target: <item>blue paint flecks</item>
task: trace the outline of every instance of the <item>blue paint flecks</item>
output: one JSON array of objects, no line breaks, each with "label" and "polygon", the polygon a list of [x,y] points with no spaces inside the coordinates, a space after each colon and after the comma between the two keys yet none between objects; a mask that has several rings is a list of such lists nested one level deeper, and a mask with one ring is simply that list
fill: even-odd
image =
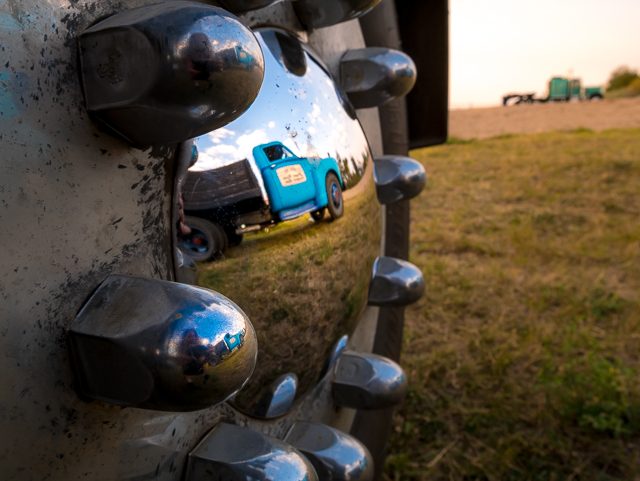
[{"label": "blue paint flecks", "polygon": [[19,30],[23,30],[22,26],[12,15],[4,13],[6,14],[0,14],[0,30],[11,31]]},{"label": "blue paint flecks", "polygon": [[26,108],[28,104],[31,81],[27,73],[18,71],[13,73],[7,72],[0,72],[0,120],[5,120],[12,119],[20,115],[20,112]]},{"label": "blue paint flecks", "polygon": [[0,72],[0,120],[6,120],[14,118],[18,116],[18,111],[13,99],[12,84],[9,72]]}]

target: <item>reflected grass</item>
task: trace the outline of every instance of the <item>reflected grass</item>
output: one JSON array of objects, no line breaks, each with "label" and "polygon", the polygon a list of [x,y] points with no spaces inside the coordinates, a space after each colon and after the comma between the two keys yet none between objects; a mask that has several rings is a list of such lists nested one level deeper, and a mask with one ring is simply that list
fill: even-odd
[{"label": "reflected grass", "polygon": [[236,302],[246,313],[255,327],[259,344],[258,362],[255,373],[246,387],[237,396],[236,403],[248,409],[257,402],[266,385],[282,374],[296,372],[300,381],[299,395],[316,383],[329,352],[342,335],[352,332],[366,303],[368,284],[374,260],[380,250],[380,210],[369,168],[360,195],[345,195],[344,217],[332,222],[327,215],[322,222],[313,222],[308,215],[277,225],[268,232],[259,232],[246,235],[242,244],[227,251],[225,260],[200,265],[200,285],[218,291]]},{"label": "reflected grass", "polygon": [[410,394],[396,415],[386,473],[387,479],[472,480],[635,480],[640,472],[640,240],[640,129],[594,132],[584,130],[515,136],[448,145],[412,152],[431,176],[427,191],[412,203],[412,232],[411,261],[422,269],[428,286],[425,298],[407,310],[403,363],[410,378]]}]

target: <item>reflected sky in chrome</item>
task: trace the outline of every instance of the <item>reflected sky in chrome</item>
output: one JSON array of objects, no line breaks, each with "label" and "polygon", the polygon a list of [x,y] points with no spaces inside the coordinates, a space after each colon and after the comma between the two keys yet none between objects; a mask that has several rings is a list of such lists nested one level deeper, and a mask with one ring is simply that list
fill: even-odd
[{"label": "reflected sky in chrome", "polygon": [[[265,81],[256,101],[244,115],[227,126],[195,139],[199,158],[179,185],[184,203],[185,223],[195,234],[182,239],[189,253],[200,255],[200,285],[228,296],[244,310],[255,327],[260,347],[255,371],[249,382],[233,401],[235,406],[255,416],[266,416],[260,404],[271,384],[284,374],[296,374],[299,381],[295,396],[300,397],[316,384],[338,338],[352,332],[366,304],[371,271],[380,248],[380,206],[377,201],[369,146],[352,106],[313,52],[295,38],[280,30],[267,29],[256,32],[265,59]],[[338,172],[345,191],[344,196],[332,181]],[[335,198],[342,198],[340,213],[329,208]],[[281,157],[283,144],[298,158]]]},{"label": "reflected sky in chrome", "polygon": [[[292,48],[280,48],[282,42],[287,42],[286,34],[272,30],[256,31],[256,36],[263,50],[265,63],[265,79],[257,99],[244,115],[227,126],[197,138],[196,143],[199,153],[198,162],[189,170],[194,171],[212,170],[245,159],[249,160],[263,189],[262,179],[253,159],[252,150],[259,145],[279,140],[297,156],[304,158],[335,158],[340,165],[342,175],[348,177],[352,174],[359,178],[364,167],[364,159],[368,156],[369,150],[367,142],[358,121],[350,116],[343,100],[333,81],[318,63],[305,51],[291,53]],[[300,55],[304,58],[292,58]]]}]

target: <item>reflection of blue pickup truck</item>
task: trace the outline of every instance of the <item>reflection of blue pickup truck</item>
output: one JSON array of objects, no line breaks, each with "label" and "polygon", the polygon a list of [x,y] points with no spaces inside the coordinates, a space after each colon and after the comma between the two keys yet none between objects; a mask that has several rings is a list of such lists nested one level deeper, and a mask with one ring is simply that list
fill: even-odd
[{"label": "reflection of blue pickup truck", "polygon": [[238,62],[245,66],[248,69],[254,66],[256,62],[255,58],[250,54],[244,50],[242,46],[235,46],[234,48],[237,58]]},{"label": "reflection of blue pickup truck", "polygon": [[[182,189],[186,217],[184,223],[190,227],[192,232],[182,237],[182,244],[189,256],[198,261],[205,262],[212,259],[229,245],[239,245],[244,233],[254,231],[310,213],[315,221],[322,220],[327,210],[333,220],[343,216],[344,207],[342,193],[344,185],[337,161],[332,158],[298,158],[279,141],[255,146],[253,153],[255,164],[252,168],[247,159],[204,172],[189,172]],[[266,194],[262,190],[256,177],[256,168],[260,173]]]},{"label": "reflection of blue pickup truck", "polygon": [[237,349],[243,345],[245,336],[245,330],[239,332],[234,335],[228,334],[230,333],[225,334],[224,341],[227,347],[229,353],[233,353]]},{"label": "reflection of blue pickup truck", "polygon": [[326,207],[333,219],[341,217],[344,209],[342,194],[343,185],[337,162],[334,158],[301,158],[297,157],[279,141],[258,146],[253,149],[253,155],[257,166],[261,173],[270,203],[270,211],[281,220],[289,220],[310,212],[316,221],[322,218]]}]

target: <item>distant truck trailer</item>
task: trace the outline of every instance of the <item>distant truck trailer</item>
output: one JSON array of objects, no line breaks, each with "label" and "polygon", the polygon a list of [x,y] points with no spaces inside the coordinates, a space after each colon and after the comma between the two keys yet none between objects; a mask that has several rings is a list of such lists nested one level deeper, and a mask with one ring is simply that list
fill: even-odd
[{"label": "distant truck trailer", "polygon": [[541,98],[536,98],[534,93],[524,93],[526,94],[514,93],[508,94],[502,97],[503,106],[551,102],[564,102],[574,100],[601,100],[603,97],[603,90],[601,86],[583,88],[581,84],[581,79],[577,78],[570,79],[565,77],[554,77],[549,80],[547,97]]}]

